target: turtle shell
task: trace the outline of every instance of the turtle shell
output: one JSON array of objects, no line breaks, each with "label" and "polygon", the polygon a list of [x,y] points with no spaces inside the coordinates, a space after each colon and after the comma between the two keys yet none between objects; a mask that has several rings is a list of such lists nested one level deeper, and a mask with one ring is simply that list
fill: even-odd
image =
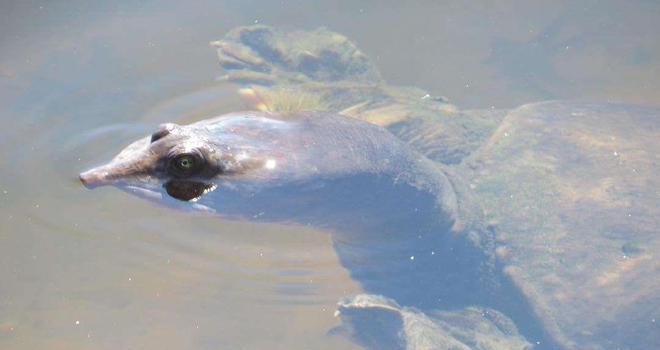
[{"label": "turtle shell", "polygon": [[660,138],[660,112],[656,109],[621,105],[568,102],[545,102],[522,106],[508,113],[499,127],[489,139],[467,162],[473,172],[470,185],[496,229],[497,255],[505,271],[529,300],[548,332],[567,348],[633,349],[644,343],[648,349],[660,347],[660,328],[655,320],[660,314],[660,261],[657,256],[660,251],[660,192],[659,162]]}]

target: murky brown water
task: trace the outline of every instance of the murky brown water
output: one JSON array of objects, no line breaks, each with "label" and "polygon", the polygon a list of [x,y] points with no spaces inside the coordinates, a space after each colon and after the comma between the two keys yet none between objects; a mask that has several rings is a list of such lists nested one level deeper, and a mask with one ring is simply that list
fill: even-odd
[{"label": "murky brown water", "polygon": [[307,228],[227,222],[210,217],[197,217],[157,207],[110,188],[86,192],[75,177],[79,171],[107,160],[122,146],[164,121],[189,121],[246,107],[234,95],[234,87],[214,82],[219,73],[209,41],[220,38],[232,27],[257,22],[288,28],[312,29],[323,24],[355,40],[391,83],[415,85],[447,97],[461,107],[511,107],[524,102],[560,98],[578,98],[660,105],[660,6],[653,2],[552,2],[530,5],[508,1],[493,5],[466,5],[462,2],[401,4],[275,1],[230,1],[184,5],[173,2],[104,5],[83,2],[62,4],[27,2],[0,5],[0,210],[0,349],[249,349],[354,348],[344,339],[325,335],[338,322],[332,315],[338,298],[361,291],[339,265],[326,234]]}]

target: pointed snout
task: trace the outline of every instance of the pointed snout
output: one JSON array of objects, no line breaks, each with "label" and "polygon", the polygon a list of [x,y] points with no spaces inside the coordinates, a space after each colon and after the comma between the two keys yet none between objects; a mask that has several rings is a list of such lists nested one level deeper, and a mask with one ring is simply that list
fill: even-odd
[{"label": "pointed snout", "polygon": [[136,175],[140,171],[135,166],[135,162],[127,161],[113,161],[109,163],[92,169],[79,174],[79,179],[86,188],[91,189],[101,186],[113,184],[120,180]]},{"label": "pointed snout", "polygon": [[87,189],[92,189],[104,185],[109,184],[110,178],[108,170],[106,166],[101,166],[103,167],[94,168],[79,174],[79,178],[82,183]]},{"label": "pointed snout", "polygon": [[81,173],[79,175],[79,179],[86,188],[91,189],[99,186],[110,185],[116,185],[121,182],[130,181],[134,180],[138,176],[144,176],[149,174],[153,169],[155,164],[158,160],[158,153],[149,151],[150,137],[146,137],[134,142],[125,148],[113,159],[108,163]]}]

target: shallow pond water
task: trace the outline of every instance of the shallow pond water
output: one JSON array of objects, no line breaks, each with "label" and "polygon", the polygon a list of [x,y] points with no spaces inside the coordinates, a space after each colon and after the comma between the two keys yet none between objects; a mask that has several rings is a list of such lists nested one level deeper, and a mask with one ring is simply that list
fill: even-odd
[{"label": "shallow pond water", "polygon": [[0,349],[263,349],[349,349],[358,347],[340,337],[326,334],[339,322],[333,315],[338,298],[360,292],[360,288],[340,266],[327,234],[313,228],[233,222],[205,216],[194,216],[157,207],[111,188],[87,192],[75,177],[81,171],[110,159],[123,145],[152,131],[162,121],[188,122],[248,107],[235,94],[236,87],[214,80],[220,73],[209,41],[218,39],[235,26],[260,23],[287,28],[311,29],[324,25],[353,39],[392,84],[418,86],[447,97],[461,108],[512,107],[529,101],[570,98],[624,102],[660,106],[660,5],[650,1],[624,2],[567,2],[478,4],[422,2],[408,4],[371,2],[223,1],[184,5],[178,2],[120,2],[112,5],[74,1],[66,3],[24,2],[0,5],[0,215]]}]

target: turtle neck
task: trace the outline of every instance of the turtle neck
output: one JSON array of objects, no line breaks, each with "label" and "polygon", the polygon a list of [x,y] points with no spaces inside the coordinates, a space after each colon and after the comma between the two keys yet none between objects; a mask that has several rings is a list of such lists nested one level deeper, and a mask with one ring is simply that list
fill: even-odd
[{"label": "turtle neck", "polygon": [[326,183],[332,198],[346,198],[324,209],[326,215],[321,226],[332,232],[333,243],[342,264],[350,273],[352,278],[359,282],[367,293],[382,295],[395,300],[400,304],[429,312],[436,310],[454,310],[474,306],[492,307],[510,317],[528,340],[552,347],[554,343],[544,331],[535,315],[518,289],[503,273],[494,256],[494,229],[482,224],[481,211],[464,179],[455,175],[454,169],[417,159],[414,166],[410,167],[411,175],[373,174],[358,174]]}]

